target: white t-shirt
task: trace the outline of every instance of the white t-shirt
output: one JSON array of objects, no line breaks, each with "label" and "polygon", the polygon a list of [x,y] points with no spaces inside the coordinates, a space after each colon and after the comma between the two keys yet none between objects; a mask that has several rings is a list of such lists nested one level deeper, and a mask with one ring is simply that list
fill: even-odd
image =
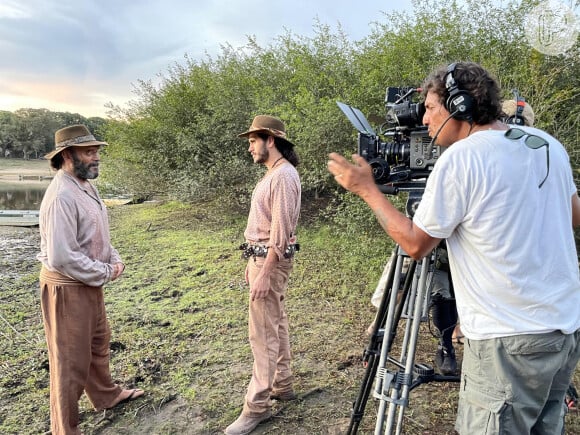
[{"label": "white t-shirt", "polygon": [[542,188],[538,187],[548,172],[546,146],[535,150],[524,145],[524,139],[512,140],[505,138],[503,131],[490,130],[477,132],[449,147],[440,157],[428,179],[422,199],[414,216],[414,223],[433,237],[447,239],[451,272],[463,334],[470,339],[483,339],[530,333],[542,333],[557,330],[570,333],[580,328],[580,282],[577,256],[572,226],[571,198],[576,190],[567,153],[558,141],[541,130],[525,127],[526,131],[549,141],[549,174]]}]

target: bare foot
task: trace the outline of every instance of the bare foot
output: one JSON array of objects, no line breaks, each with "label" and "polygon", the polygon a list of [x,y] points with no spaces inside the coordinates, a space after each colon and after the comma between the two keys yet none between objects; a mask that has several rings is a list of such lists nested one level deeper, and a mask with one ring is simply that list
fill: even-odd
[{"label": "bare foot", "polygon": [[138,389],[126,389],[122,390],[113,403],[108,409],[110,409],[116,406],[130,401],[135,400],[140,397],[143,396],[144,392],[143,390],[136,388]]}]

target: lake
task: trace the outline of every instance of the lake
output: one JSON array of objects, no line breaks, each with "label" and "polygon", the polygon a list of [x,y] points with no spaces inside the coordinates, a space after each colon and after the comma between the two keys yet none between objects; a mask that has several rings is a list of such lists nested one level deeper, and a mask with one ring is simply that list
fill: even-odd
[{"label": "lake", "polygon": [[0,210],[39,210],[42,199],[49,182],[35,183],[17,183],[19,182],[10,183],[0,182]]}]

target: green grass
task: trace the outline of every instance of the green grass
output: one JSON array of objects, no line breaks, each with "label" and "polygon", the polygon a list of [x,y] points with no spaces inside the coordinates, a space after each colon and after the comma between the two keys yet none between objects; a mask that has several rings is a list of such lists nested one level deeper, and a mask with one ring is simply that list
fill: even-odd
[{"label": "green grass", "polygon": [[[137,386],[146,390],[146,397],[105,415],[94,412],[85,397],[81,401],[81,428],[85,434],[218,434],[239,415],[251,371],[252,360],[247,338],[247,287],[244,281],[245,264],[237,247],[243,240],[246,216],[227,209],[216,203],[193,206],[169,202],[134,205],[110,209],[112,238],[126,264],[124,277],[106,286],[106,304],[112,332],[112,371],[115,380],[127,386]],[[277,417],[257,432],[275,434],[320,434],[343,433],[348,425],[352,403],[357,397],[364,372],[360,359],[367,342],[365,331],[375,314],[369,300],[390,251],[390,240],[378,230],[375,238],[361,235],[342,235],[336,227],[313,220],[299,227],[300,248],[290,280],[287,306],[290,320],[296,390],[300,393],[312,392],[304,401],[276,407]],[[3,282],[0,297],[2,359],[0,365],[0,434],[41,433],[49,429],[47,359],[37,289],[38,266],[33,257],[15,264],[2,264],[22,273]],[[406,419],[407,433],[452,434],[457,399],[456,384],[428,384],[413,391]],[[430,364],[436,341],[425,330],[421,337],[418,358]],[[376,403],[370,398],[359,433],[373,433],[376,414]],[[580,421],[576,415],[569,419],[571,433],[580,433]]]}]

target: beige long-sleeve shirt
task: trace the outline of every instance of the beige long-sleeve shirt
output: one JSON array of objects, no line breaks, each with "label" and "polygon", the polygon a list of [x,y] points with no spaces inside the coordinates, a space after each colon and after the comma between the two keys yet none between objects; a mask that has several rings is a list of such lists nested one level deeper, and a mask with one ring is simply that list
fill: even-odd
[{"label": "beige long-sleeve shirt", "polygon": [[296,242],[296,229],[300,211],[301,197],[301,187],[298,172],[292,164],[286,162],[273,170],[258,182],[253,192],[247,226],[244,235],[247,242],[264,245],[274,249],[279,259],[284,258],[284,252],[290,244]]},{"label": "beige long-sleeve shirt", "polygon": [[39,224],[41,239],[40,252],[36,258],[50,271],[56,271],[86,285],[99,287],[110,281],[113,273],[113,264],[120,263],[121,259],[118,253],[111,245],[107,210],[95,187],[88,182],[83,186],[72,176],[60,169],[47,189],[40,207]]}]

